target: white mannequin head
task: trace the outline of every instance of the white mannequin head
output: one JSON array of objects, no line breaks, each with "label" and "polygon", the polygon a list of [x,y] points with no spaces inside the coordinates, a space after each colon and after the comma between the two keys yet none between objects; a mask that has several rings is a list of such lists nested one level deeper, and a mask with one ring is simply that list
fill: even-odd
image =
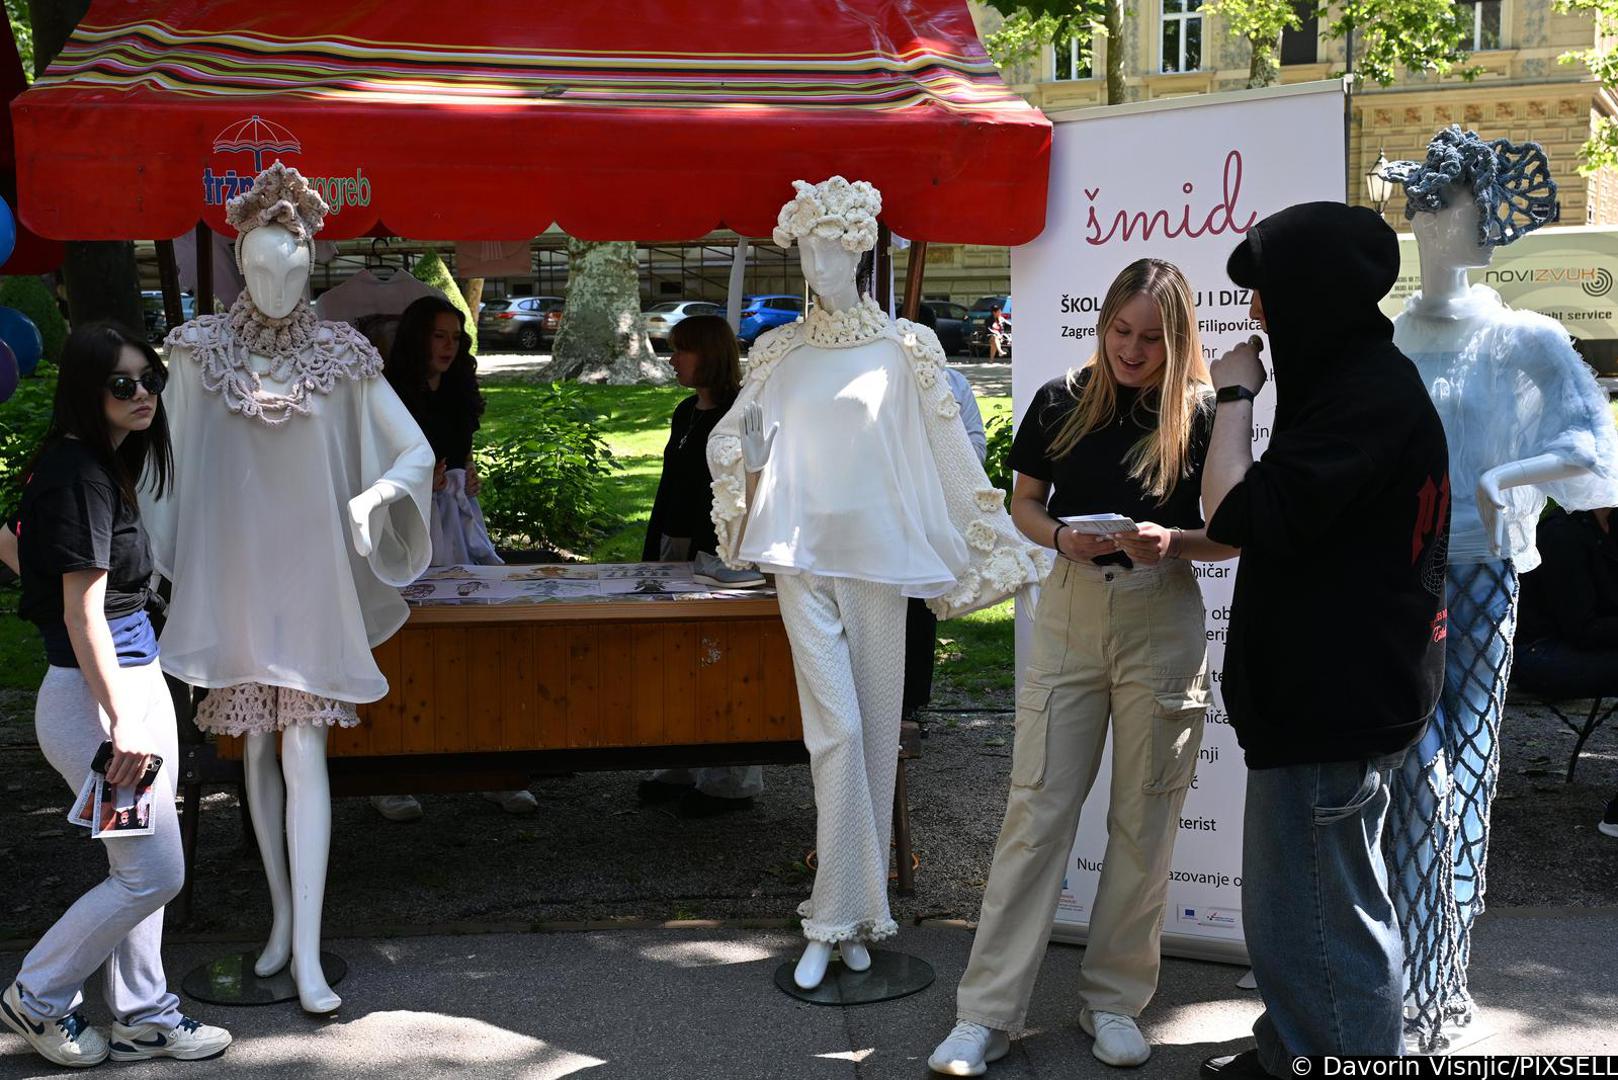
[{"label": "white mannequin head", "polygon": [[1481,211],[1476,203],[1469,199],[1455,199],[1448,205],[1436,211],[1419,213],[1410,219],[1412,232],[1416,240],[1422,263],[1432,262],[1455,268],[1483,267],[1490,263],[1496,245],[1481,243],[1479,233],[1479,222]]},{"label": "white mannequin head", "polygon": [[801,268],[807,283],[818,298],[839,297],[855,290],[856,277],[863,253],[849,250],[839,239],[808,235],[799,241]]},{"label": "white mannequin head", "polygon": [[290,314],[304,295],[311,268],[311,248],[278,223],[258,227],[245,234],[240,241],[240,258],[246,289],[254,304],[263,314],[272,318],[281,318]]}]

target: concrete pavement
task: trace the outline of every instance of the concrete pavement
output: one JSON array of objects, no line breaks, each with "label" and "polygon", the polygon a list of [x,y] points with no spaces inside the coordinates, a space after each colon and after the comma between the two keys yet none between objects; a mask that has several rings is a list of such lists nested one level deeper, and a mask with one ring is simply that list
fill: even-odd
[{"label": "concrete pavement", "polygon": [[[927,1054],[953,1023],[953,991],[970,950],[971,932],[953,925],[907,927],[892,945],[932,962],[939,978],[928,990],[900,1001],[845,1009],[804,1004],[782,994],[770,981],[777,964],[795,957],[802,941],[792,932],[705,927],[340,940],[327,944],[352,966],[340,989],[346,1004],[334,1020],[306,1018],[293,1003],[241,1010],[185,1003],[198,1017],[230,1026],[238,1040],[225,1056],[210,1062],[100,1066],[130,1080],[184,1075],[188,1080],[329,1077],[400,1080],[468,1075],[519,1080],[626,1077],[689,1080],[922,1080]],[[1475,939],[1472,986],[1493,1035],[1463,1053],[1618,1053],[1618,987],[1610,970],[1618,934],[1618,908],[1516,909],[1485,914]],[[1133,1077],[1193,1077],[1202,1057],[1245,1049],[1259,997],[1234,987],[1242,968],[1169,958],[1157,997],[1142,1023],[1157,1052]],[[1083,949],[1058,944],[1049,950],[1033,1002],[1029,1032],[989,1074],[991,1080],[1115,1080],[1122,1075],[1095,1062],[1077,1023],[1076,979]],[[10,1033],[0,1036],[0,1079],[59,1075]],[[167,950],[171,984],[199,961],[233,951],[230,945],[191,943]],[[91,1021],[106,1019],[92,990]],[[0,963],[13,972],[20,957],[8,953]]]}]

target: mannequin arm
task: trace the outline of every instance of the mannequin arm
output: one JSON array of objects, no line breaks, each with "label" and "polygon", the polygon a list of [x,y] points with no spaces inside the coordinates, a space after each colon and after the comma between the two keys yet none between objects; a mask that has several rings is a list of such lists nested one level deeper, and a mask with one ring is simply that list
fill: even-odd
[{"label": "mannequin arm", "polygon": [[1555,454],[1544,454],[1534,457],[1506,463],[1487,470],[1479,479],[1476,494],[1480,520],[1496,554],[1504,554],[1507,545],[1506,524],[1503,512],[1506,507],[1504,492],[1510,488],[1548,483],[1589,474],[1592,470],[1580,465],[1570,463]]},{"label": "mannequin arm", "polygon": [[389,584],[407,584],[425,569],[431,556],[428,528],[435,457],[424,435],[398,396],[384,380],[374,379],[365,384],[365,429],[359,437],[363,479],[376,478],[347,503],[354,550],[369,561],[378,578]]},{"label": "mannequin arm", "polygon": [[370,555],[374,547],[371,524],[376,511],[407,496],[408,490],[395,481],[383,477],[349,501],[348,506],[353,543],[356,553],[364,557]]},{"label": "mannequin arm", "polygon": [[[741,422],[740,437],[745,467],[751,481],[764,467],[770,457],[774,439],[779,429],[779,424],[772,424],[767,434],[764,432],[762,407],[756,402],[750,402],[744,408]],[[751,497],[751,482],[748,489]]]}]

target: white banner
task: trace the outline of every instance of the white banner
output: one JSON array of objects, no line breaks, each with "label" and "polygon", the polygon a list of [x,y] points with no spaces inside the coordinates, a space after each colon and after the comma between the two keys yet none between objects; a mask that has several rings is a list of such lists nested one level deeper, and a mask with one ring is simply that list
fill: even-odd
[{"label": "white banner", "polygon": [[[1012,252],[1015,304],[1014,401],[1019,420],[1039,386],[1087,360],[1094,351],[1097,313],[1107,288],[1123,267],[1142,257],[1162,258],[1182,268],[1195,292],[1202,347],[1210,359],[1259,330],[1248,317],[1249,295],[1232,284],[1223,272],[1228,255],[1255,221],[1296,202],[1343,199],[1345,170],[1341,84],[1330,82],[1202,96],[1056,114],[1047,223],[1039,239]],[[1209,656],[1215,703],[1208,713],[1200,761],[1181,818],[1162,939],[1166,953],[1245,961],[1240,888],[1245,765],[1220,694],[1224,647],[1235,562],[1197,565],[1208,613]],[[1105,853],[1111,745],[1082,815],[1057,913],[1056,939],[1082,941]],[[1267,444],[1274,397],[1264,394],[1255,417],[1255,455]],[[1023,603],[1018,612],[1019,670],[1032,610]]]}]

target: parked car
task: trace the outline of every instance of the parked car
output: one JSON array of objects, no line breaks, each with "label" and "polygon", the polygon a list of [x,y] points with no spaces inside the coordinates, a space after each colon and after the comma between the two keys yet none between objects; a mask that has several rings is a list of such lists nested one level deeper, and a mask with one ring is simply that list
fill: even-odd
[{"label": "parked car", "polygon": [[740,316],[740,323],[737,336],[741,343],[750,347],[759,335],[769,329],[792,322],[804,314],[804,302],[801,296],[780,294],[744,296]]},{"label": "parked car", "polygon": [[683,300],[658,303],[643,313],[646,330],[655,350],[665,350],[669,348],[670,336],[675,325],[687,317],[698,315],[725,315],[724,308],[712,302]]},{"label": "parked car", "polygon": [[[161,344],[171,328],[167,324],[162,292],[157,290],[142,290],[142,299],[145,335],[148,341],[155,345]],[[185,321],[189,321],[196,316],[195,299],[191,294],[181,293],[182,314]]]},{"label": "parked car", "polygon": [[989,323],[992,318],[994,309],[999,308],[1008,318],[1012,312],[1012,298],[1008,295],[986,296],[975,302],[969,313],[970,326],[967,333],[966,352],[970,357],[989,356]]},{"label": "parked car", "polygon": [[564,298],[551,296],[534,296],[489,300],[481,308],[477,322],[480,347],[486,350],[490,344],[514,344],[522,351],[536,351],[553,342],[562,317]]},{"label": "parked car", "polygon": [[946,354],[951,356],[960,355],[966,352],[970,315],[968,309],[962,305],[945,301],[933,301],[923,300],[920,306],[931,312],[933,319],[932,325]]}]

